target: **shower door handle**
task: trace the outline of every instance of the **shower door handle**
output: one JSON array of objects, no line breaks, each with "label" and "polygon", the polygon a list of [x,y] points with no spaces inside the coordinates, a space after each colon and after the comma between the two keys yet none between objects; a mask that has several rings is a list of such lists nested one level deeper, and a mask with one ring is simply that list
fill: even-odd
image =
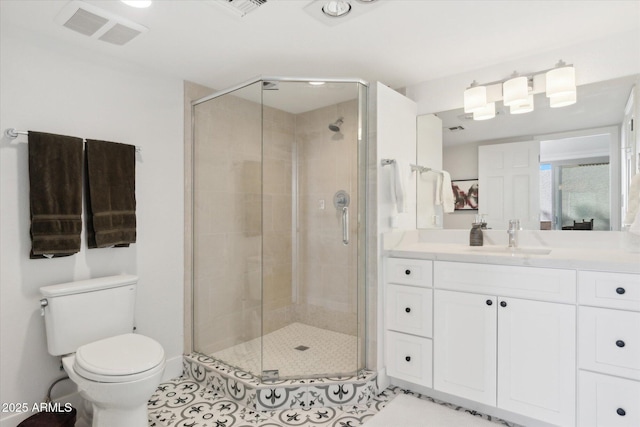
[{"label": "shower door handle", "polygon": [[344,245],[348,245],[349,243],[349,223],[348,206],[347,208],[346,206],[342,208],[342,220],[343,236],[342,240]]},{"label": "shower door handle", "polygon": [[334,205],[337,210],[343,214],[341,219],[342,225],[342,240],[344,245],[349,245],[349,224],[348,207],[350,203],[350,197],[348,193],[344,190],[340,190],[335,193],[333,200]]}]

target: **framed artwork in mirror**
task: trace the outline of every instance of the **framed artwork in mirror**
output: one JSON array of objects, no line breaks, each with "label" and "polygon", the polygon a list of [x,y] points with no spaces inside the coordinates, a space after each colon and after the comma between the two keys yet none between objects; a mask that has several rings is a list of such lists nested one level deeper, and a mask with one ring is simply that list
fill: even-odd
[{"label": "framed artwork in mirror", "polygon": [[455,202],[455,211],[470,210],[478,210],[478,179],[468,179],[466,180],[453,180],[451,181]]}]

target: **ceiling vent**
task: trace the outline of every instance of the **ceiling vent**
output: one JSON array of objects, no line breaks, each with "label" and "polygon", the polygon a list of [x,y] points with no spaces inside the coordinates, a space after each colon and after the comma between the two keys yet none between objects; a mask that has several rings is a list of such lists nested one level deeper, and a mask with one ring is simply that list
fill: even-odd
[{"label": "ceiling vent", "polygon": [[81,1],[75,0],[67,4],[54,19],[55,22],[78,33],[116,45],[124,45],[142,33],[147,32],[148,28],[136,23]]},{"label": "ceiling vent", "polygon": [[267,0],[208,0],[207,3],[221,6],[221,7],[239,17],[243,17],[249,13],[256,10],[267,2]]}]

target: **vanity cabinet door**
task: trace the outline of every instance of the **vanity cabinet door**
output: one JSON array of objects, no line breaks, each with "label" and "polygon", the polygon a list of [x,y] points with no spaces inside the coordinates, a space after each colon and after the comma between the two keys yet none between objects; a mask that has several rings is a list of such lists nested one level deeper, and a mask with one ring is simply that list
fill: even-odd
[{"label": "vanity cabinet door", "polygon": [[576,343],[575,338],[576,306],[511,298],[498,297],[498,390],[497,407],[521,414],[556,425],[567,426],[575,425]]},{"label": "vanity cabinet door", "polygon": [[497,298],[493,296],[441,290],[435,290],[434,298],[434,389],[466,398],[492,406],[496,406],[496,370]]}]

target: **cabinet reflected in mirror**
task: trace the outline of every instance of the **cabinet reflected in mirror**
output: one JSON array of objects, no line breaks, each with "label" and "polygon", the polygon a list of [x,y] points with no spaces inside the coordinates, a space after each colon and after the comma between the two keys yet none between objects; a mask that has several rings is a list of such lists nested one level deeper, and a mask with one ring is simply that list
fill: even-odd
[{"label": "cabinet reflected in mirror", "polygon": [[[638,116],[638,92],[639,74],[608,81],[579,86],[576,104],[561,108],[551,108],[544,94],[535,95],[535,110],[529,114],[511,115],[501,104],[497,106],[498,114],[493,120],[475,121],[460,108],[435,114],[443,121],[443,169],[450,172],[452,180],[474,179],[480,178],[478,211],[459,211],[443,216],[443,228],[469,229],[477,213],[487,213],[489,226],[495,229],[504,229],[510,215],[522,215],[523,209],[535,207],[537,214],[532,214],[526,229],[578,229],[593,221],[593,230],[619,230],[626,209],[625,202],[631,176],[638,172],[638,155],[640,148],[637,131],[631,129],[631,121]],[[512,204],[522,203],[523,197],[514,196],[523,184],[510,181],[516,192],[509,195],[495,183],[484,183],[480,177],[483,167],[480,163],[479,147],[520,142],[533,141],[540,147],[540,161],[530,179],[536,180],[526,206]],[[418,158],[423,149],[418,137]],[[630,94],[636,92],[635,105]],[[502,217],[495,216],[502,209]],[[503,204],[495,205],[500,198]]]}]

